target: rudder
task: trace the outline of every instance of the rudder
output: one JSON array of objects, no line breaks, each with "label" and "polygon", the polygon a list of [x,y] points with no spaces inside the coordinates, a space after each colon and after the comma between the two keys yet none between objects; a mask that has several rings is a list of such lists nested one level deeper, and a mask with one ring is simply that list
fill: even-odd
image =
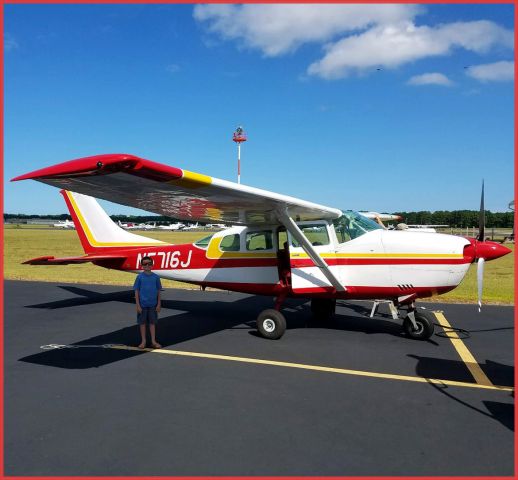
[{"label": "rudder", "polygon": [[65,190],[60,191],[64,198],[75,225],[80,241],[85,253],[90,254],[105,250],[109,250],[116,248],[150,246],[164,244],[164,242],[128,232],[115,224],[99,204],[95,198],[85,195]]}]

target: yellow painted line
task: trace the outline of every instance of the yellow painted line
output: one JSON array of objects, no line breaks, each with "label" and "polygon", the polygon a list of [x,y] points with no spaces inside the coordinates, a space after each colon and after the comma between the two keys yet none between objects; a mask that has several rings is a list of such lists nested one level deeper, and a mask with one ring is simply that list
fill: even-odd
[{"label": "yellow painted line", "polygon": [[439,323],[443,328],[447,336],[451,341],[457,352],[473,376],[477,384],[489,387],[495,386],[493,384],[485,374],[478,363],[462,341],[455,331],[451,330],[452,328],[442,312],[435,311],[434,313]]},{"label": "yellow painted line", "polygon": [[390,374],[345,369],[303,364],[285,362],[252,358],[203,353],[162,349],[140,349],[137,347],[133,347],[121,345],[113,345],[109,348],[121,350],[144,351],[152,353],[191,357],[238,362],[291,368],[348,375],[388,379],[421,383],[435,384],[445,386],[450,386],[496,390],[503,391],[514,391],[513,387],[489,385],[438,379]]}]

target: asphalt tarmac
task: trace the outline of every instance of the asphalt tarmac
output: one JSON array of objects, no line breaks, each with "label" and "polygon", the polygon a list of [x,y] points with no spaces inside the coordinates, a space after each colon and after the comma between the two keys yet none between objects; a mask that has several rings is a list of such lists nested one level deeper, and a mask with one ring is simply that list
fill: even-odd
[{"label": "asphalt tarmac", "polygon": [[[439,311],[452,326],[463,330],[455,340],[448,337],[439,325],[430,341],[408,340],[383,306],[374,319],[368,317],[372,302],[339,303],[336,317],[325,325],[312,323],[309,303],[290,299],[283,306],[289,329],[279,341],[266,340],[256,335],[255,320],[260,311],[273,305],[271,298],[215,291],[166,290],[157,333],[162,350],[137,351],[139,340],[132,291],[124,287],[5,281],[5,354],[4,449],[5,474],[10,476],[247,475],[412,475],[489,475],[510,476],[514,474],[514,307],[486,306],[479,315],[476,305],[420,304]],[[50,345],[68,346],[64,348],[42,349]]]}]

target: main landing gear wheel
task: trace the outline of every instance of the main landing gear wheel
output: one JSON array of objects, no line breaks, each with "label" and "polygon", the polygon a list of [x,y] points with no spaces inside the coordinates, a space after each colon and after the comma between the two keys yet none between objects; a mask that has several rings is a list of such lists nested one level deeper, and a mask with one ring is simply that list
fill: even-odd
[{"label": "main landing gear wheel", "polygon": [[406,334],[410,337],[414,339],[423,340],[427,340],[433,335],[434,331],[434,323],[435,319],[433,313],[429,312],[421,311],[417,310],[414,312],[417,331],[414,327],[411,320],[408,316],[404,318],[403,325],[403,329]]},{"label": "main landing gear wheel", "polygon": [[286,329],[286,320],[282,313],[274,309],[267,309],[260,313],[256,321],[258,330],[261,336],[265,338],[275,340],[281,338]]},{"label": "main landing gear wheel", "polygon": [[311,301],[311,309],[314,319],[318,321],[326,321],[335,313],[336,301],[335,299],[313,298]]}]

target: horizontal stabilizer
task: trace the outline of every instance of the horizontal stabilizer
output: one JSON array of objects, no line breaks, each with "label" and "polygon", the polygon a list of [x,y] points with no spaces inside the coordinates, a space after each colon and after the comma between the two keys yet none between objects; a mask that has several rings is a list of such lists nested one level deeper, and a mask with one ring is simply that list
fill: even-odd
[{"label": "horizontal stabilizer", "polygon": [[39,257],[23,262],[24,264],[37,265],[61,265],[76,264],[92,262],[97,263],[102,266],[115,263],[119,263],[121,264],[126,260],[127,256],[111,255],[85,255],[87,256],[56,258],[53,256],[47,256]]}]

